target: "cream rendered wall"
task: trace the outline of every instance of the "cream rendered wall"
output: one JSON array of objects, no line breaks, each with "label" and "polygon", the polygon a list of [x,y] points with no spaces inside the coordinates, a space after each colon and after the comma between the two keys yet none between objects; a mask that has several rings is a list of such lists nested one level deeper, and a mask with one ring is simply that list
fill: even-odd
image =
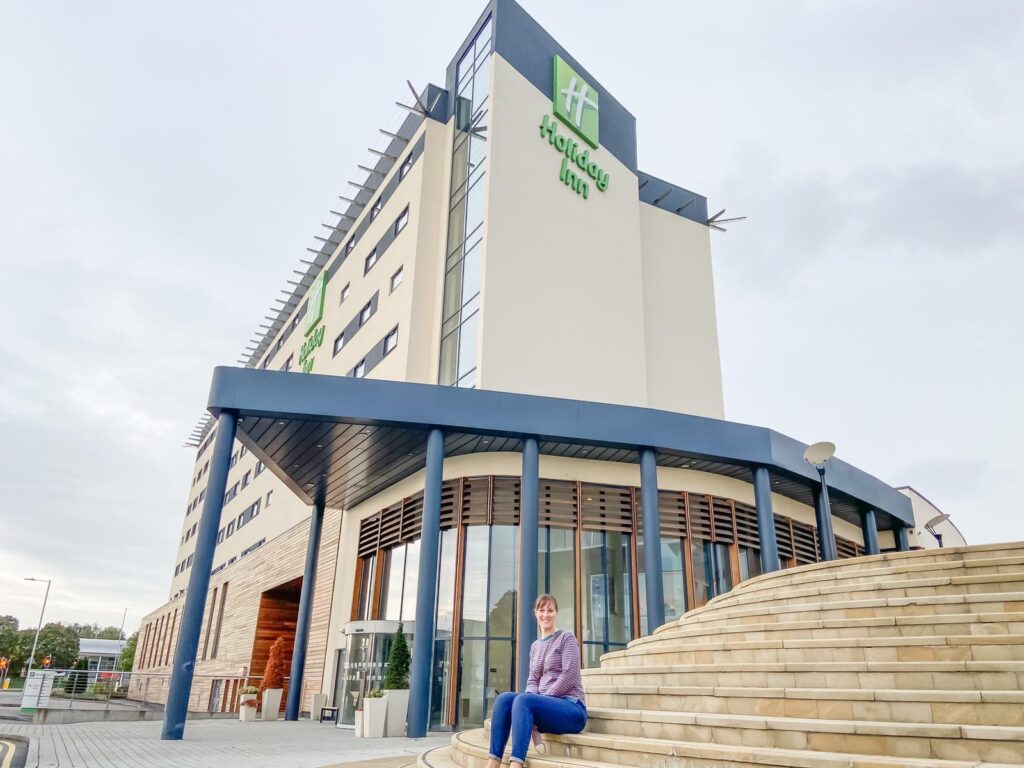
[{"label": "cream rendered wall", "polygon": [[591,157],[610,173],[609,189],[602,193],[592,184],[587,201],[558,180],[562,156],[539,133],[542,115],[552,115],[552,103],[499,55],[493,54],[487,181],[478,382],[479,388],[642,406],[647,400],[645,366],[643,292],[636,176],[604,149],[591,150]]},{"label": "cream rendered wall", "polygon": [[647,375],[647,403],[650,407],[723,419],[724,411],[709,228],[647,204],[639,203],[643,269],[643,293]]}]

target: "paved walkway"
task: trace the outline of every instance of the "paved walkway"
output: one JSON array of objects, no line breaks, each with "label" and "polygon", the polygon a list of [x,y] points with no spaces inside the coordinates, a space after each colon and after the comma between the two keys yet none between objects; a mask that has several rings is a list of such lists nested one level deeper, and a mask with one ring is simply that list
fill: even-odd
[{"label": "paved walkway", "polygon": [[25,768],[211,768],[318,768],[374,760],[382,768],[394,768],[415,763],[417,754],[450,741],[448,735],[433,735],[423,739],[355,739],[349,730],[309,721],[241,723],[235,719],[189,721],[182,741],[160,741],[161,722],[110,722],[61,725],[35,725],[0,721],[0,738],[6,735],[22,736],[31,739]]}]

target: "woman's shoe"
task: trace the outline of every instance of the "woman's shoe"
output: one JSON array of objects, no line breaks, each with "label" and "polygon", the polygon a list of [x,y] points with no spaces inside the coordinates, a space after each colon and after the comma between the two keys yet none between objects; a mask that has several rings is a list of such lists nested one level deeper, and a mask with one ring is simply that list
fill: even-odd
[{"label": "woman's shoe", "polygon": [[534,726],[531,736],[534,747],[538,754],[542,755],[546,754],[546,744],[543,742],[541,734],[538,729]]}]

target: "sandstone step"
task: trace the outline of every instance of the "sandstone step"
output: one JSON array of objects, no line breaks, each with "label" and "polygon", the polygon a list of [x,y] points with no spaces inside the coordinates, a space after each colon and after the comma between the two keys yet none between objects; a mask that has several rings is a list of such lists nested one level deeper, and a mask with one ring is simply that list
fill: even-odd
[{"label": "sandstone step", "polygon": [[904,578],[923,578],[947,576],[962,576],[1018,572],[1024,569],[1024,552],[1013,556],[974,561],[941,561],[922,563],[910,562],[855,569],[839,569],[824,573],[813,569],[806,571],[804,567],[760,576],[741,582],[732,591],[736,594],[749,594],[760,591],[768,591],[805,585],[829,585],[857,583]]},{"label": "sandstone step", "polygon": [[810,638],[769,640],[705,640],[684,645],[668,643],[610,652],[602,656],[601,663],[606,667],[727,662],[865,661],[1024,661],[1024,635],[942,635],[936,636],[894,637]]},{"label": "sandstone step", "polygon": [[625,709],[603,709],[590,707],[587,733],[630,739],[638,738],[723,744],[738,746],[874,754],[923,759],[959,759],[1024,764],[1024,728],[1004,726],[963,726],[956,724],[912,723],[712,714],[697,712],[672,712]]},{"label": "sandstone step", "polygon": [[967,594],[844,600],[835,600],[793,605],[732,606],[724,602],[711,609],[699,609],[687,615],[680,625],[685,626],[719,627],[745,623],[843,618],[930,615],[940,615],[946,613],[1000,613],[1024,611],[1024,591],[988,594]]},{"label": "sandstone step", "polygon": [[611,686],[588,685],[586,693],[590,707],[623,707],[640,710],[703,712],[714,714],[759,715],[854,720],[898,721],[913,723],[950,723],[962,725],[990,725],[1024,727],[1024,691],[931,690],[891,690],[887,689],[710,687],[653,685]]},{"label": "sandstone step", "polygon": [[954,634],[989,635],[1024,634],[1024,612],[979,614],[969,613],[934,616],[910,616],[745,623],[732,626],[705,627],[698,624],[692,626],[684,625],[671,630],[635,639],[629,643],[628,649],[639,649],[671,643],[676,647],[683,647],[688,643],[700,643],[712,638],[724,640],[737,639],[759,640],[850,637],[906,637]]},{"label": "sandstone step", "polygon": [[648,685],[791,688],[851,688],[917,690],[981,690],[1012,691],[1024,688],[1024,662],[1010,661],[991,662],[947,661],[940,662],[825,662],[702,664],[652,666],[604,667],[585,669],[582,674],[585,689],[592,685]]},{"label": "sandstone step", "polygon": [[788,586],[773,590],[759,590],[752,592],[734,591],[715,598],[705,606],[695,609],[692,615],[696,616],[713,611],[725,605],[736,606],[751,606],[763,604],[780,605],[794,605],[838,595],[847,596],[851,599],[868,598],[1015,592],[1024,592],[1024,570],[999,574],[981,574],[961,576],[929,576],[925,578],[888,578],[850,584],[802,584],[798,586]]},{"label": "sandstone step", "polygon": [[[623,765],[641,768],[751,768],[756,765],[771,768],[1009,768],[1009,763],[979,763],[975,761],[922,759],[845,753],[765,748],[654,739],[629,739],[585,733],[572,736],[545,736],[547,755],[528,755],[528,768],[618,768]],[[482,729],[455,734],[450,747],[436,750],[421,757],[422,768],[485,768],[488,748],[487,736]]]}]

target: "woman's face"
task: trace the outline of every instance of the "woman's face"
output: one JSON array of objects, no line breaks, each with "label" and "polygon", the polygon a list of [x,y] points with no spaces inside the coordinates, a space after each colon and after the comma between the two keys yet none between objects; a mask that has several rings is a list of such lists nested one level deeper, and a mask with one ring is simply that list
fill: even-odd
[{"label": "woman's face", "polygon": [[549,601],[543,603],[535,609],[535,615],[540,629],[543,634],[548,634],[554,630],[557,616],[557,609],[553,603]]}]

